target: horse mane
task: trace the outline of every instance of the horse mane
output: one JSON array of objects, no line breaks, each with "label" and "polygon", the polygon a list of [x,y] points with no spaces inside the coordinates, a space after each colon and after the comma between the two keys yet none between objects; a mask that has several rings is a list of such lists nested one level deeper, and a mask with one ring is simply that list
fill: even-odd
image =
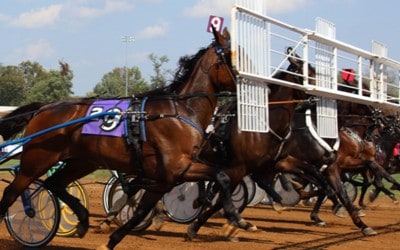
[{"label": "horse mane", "polygon": [[200,58],[204,55],[209,47],[204,47],[199,50],[196,54],[190,56],[186,55],[181,57],[178,62],[179,66],[174,75],[174,79],[171,84],[164,87],[158,88],[145,92],[138,94],[137,97],[152,96],[158,96],[163,95],[176,94],[183,87],[183,83],[186,83],[190,77],[194,69],[196,64]]},{"label": "horse mane", "polygon": [[41,107],[45,105],[45,103],[38,102],[35,102],[22,106],[14,110],[6,115],[0,119],[0,133],[3,137],[4,141],[9,139],[17,133],[14,131],[21,131],[25,127],[27,123],[35,114]]}]

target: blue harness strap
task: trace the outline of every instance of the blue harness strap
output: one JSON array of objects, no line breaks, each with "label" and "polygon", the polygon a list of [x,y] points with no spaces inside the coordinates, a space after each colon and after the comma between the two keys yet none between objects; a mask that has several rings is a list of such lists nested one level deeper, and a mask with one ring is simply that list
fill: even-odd
[{"label": "blue harness strap", "polygon": [[202,136],[203,137],[205,137],[205,132],[195,123],[191,120],[186,117],[180,116],[182,115],[177,115],[177,118],[187,123],[196,129]]}]

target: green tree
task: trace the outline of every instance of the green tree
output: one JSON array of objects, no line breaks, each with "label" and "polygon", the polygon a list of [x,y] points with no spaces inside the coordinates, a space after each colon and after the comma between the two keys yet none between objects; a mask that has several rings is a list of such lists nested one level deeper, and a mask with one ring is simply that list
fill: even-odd
[{"label": "green tree", "polygon": [[150,76],[150,84],[152,89],[165,86],[168,78],[172,76],[173,72],[169,69],[163,69],[164,64],[169,62],[169,58],[165,55],[160,57],[157,56],[152,53],[148,56],[151,61],[153,66],[154,74],[155,75]]},{"label": "green tree", "polygon": [[25,81],[27,85],[28,86],[26,86],[28,90],[32,88],[37,82],[44,80],[49,77],[48,71],[43,68],[38,62],[24,61],[19,64],[19,68],[22,72],[24,76]]},{"label": "green tree", "polygon": [[[127,82],[128,88],[128,96],[134,95],[148,90],[149,86],[143,77],[139,68],[135,66],[131,68],[115,68],[110,72],[106,73],[102,78],[101,82],[94,87],[93,92],[89,93],[88,96],[92,96],[107,97],[109,98],[114,97],[120,97],[125,96],[125,88]],[[126,70],[129,76],[126,79]]]},{"label": "green tree", "polygon": [[4,66],[0,65],[0,105],[4,105],[17,106],[21,104],[24,100],[26,95],[27,87],[26,89],[23,73],[17,66]]},{"label": "green tree", "polygon": [[35,82],[31,88],[27,97],[26,101],[27,103],[36,101],[47,102],[52,102],[68,98],[73,94],[72,90],[73,82],[72,84],[73,74],[70,69],[68,64],[60,61],[59,63],[60,67],[60,70],[50,70],[46,75],[35,80]]}]

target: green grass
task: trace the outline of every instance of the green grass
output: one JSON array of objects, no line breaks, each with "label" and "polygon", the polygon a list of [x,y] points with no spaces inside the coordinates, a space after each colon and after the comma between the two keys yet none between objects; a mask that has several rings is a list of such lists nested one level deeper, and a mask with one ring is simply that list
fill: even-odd
[{"label": "green grass", "polygon": [[88,175],[82,178],[82,179],[93,180],[101,181],[105,181],[109,179],[111,175],[110,170],[100,169],[99,169]]},{"label": "green grass", "polygon": [[[400,183],[400,173],[396,173],[398,174],[393,174],[391,175],[396,181]],[[388,180],[383,179],[383,183],[386,188],[391,189],[389,188],[393,185],[387,181]],[[400,191],[396,190],[388,190],[390,191],[396,195],[399,195],[400,193]],[[362,182],[363,180],[361,176],[357,176],[356,179],[357,181]],[[358,187],[358,194],[362,193],[361,192],[361,187]],[[383,196],[386,195],[382,192],[380,192],[379,196]],[[370,189],[374,189],[374,187],[372,186],[368,188]]]}]

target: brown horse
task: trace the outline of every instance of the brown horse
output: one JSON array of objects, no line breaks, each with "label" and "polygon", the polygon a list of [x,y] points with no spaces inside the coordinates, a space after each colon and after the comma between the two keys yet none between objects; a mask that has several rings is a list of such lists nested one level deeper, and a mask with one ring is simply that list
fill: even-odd
[{"label": "brown horse", "polygon": [[[360,228],[365,235],[375,235],[375,231],[363,223],[357,214],[357,210],[348,197],[343,187],[340,174],[325,170],[323,177],[319,169],[321,165],[329,165],[335,161],[335,155],[333,150],[322,146],[322,142],[317,142],[315,138],[310,137],[310,133],[298,134],[297,138],[293,136],[291,124],[297,102],[289,100],[304,99],[305,96],[303,92],[281,86],[271,85],[270,98],[270,122],[271,132],[265,133],[238,132],[237,123],[234,118],[231,122],[226,142],[228,159],[225,163],[226,171],[231,177],[234,184],[246,175],[251,173],[260,187],[268,190],[275,172],[282,171],[311,176],[326,190],[330,186],[351,215],[354,224]],[[288,69],[290,75],[283,72],[274,77],[302,84],[302,76],[303,64],[297,55],[289,57],[291,63]],[[199,229],[215,211],[219,209],[220,205],[210,209],[198,217],[198,220],[190,225],[187,232],[190,239],[194,237]],[[315,70],[309,65],[308,73],[315,77]],[[207,155],[207,161],[215,161],[215,156]],[[273,106],[274,102],[279,104]]]},{"label": "brown horse", "polygon": [[[132,121],[129,139],[122,137],[81,134],[85,124],[80,123],[66,126],[33,138],[25,144],[22,152],[20,170],[14,180],[4,191],[0,206],[0,216],[3,218],[8,208],[31,182],[42,175],[58,161],[64,161],[67,166],[45,180],[45,186],[71,207],[79,219],[78,233],[81,238],[87,232],[89,224],[88,211],[74,198],[66,192],[65,188],[69,183],[90,173],[99,168],[114,169],[129,174],[140,176],[142,187],[148,190],[143,197],[131,220],[114,232],[104,249],[113,249],[123,238],[155,205],[160,198],[174,186],[185,181],[194,181],[215,180],[222,188],[225,214],[229,222],[244,228],[246,224],[234,207],[230,195],[230,179],[223,170],[196,161],[193,157],[203,141],[203,133],[210,121],[217,103],[218,93],[222,91],[236,91],[235,75],[231,63],[230,35],[226,28],[222,34],[214,30],[214,41],[209,47],[201,49],[195,56],[181,58],[180,62],[181,66],[177,72],[174,82],[166,88],[140,95],[129,110],[121,112],[121,117],[127,121]],[[33,115],[17,116],[22,125],[18,128],[26,126],[25,136],[59,124],[84,117],[95,100],[81,98],[56,102],[43,106]],[[106,119],[100,126],[110,128],[115,120],[115,115],[112,119]],[[6,119],[0,121],[0,133],[4,133],[3,128],[13,120]],[[19,108],[7,117],[11,117],[21,113]],[[20,132],[11,128],[10,135]]]},{"label": "brown horse", "polygon": [[[352,172],[357,172],[361,173],[366,177],[365,182],[368,182],[367,186],[371,184],[371,180],[368,178],[367,173],[374,176],[374,184],[379,190],[383,190],[383,185],[380,179],[384,178],[390,182],[398,184],[375,160],[376,154],[375,144],[371,143],[368,137],[372,130],[380,126],[386,119],[379,114],[375,114],[375,110],[368,106],[350,102],[338,101],[339,123],[339,127],[344,128],[339,131],[340,142],[340,146],[337,152],[337,158],[323,173],[339,199],[346,208],[350,214],[354,223],[362,229],[365,235],[372,235],[377,233],[364,225],[356,214],[359,210],[354,207],[344,190],[341,180],[345,180],[345,173]],[[324,197],[320,197],[314,207],[311,217],[314,221],[319,221],[317,213]],[[303,135],[299,133],[293,133],[304,137],[308,135],[305,129]],[[338,206],[336,199],[331,198],[334,203],[334,208]],[[366,193],[365,185],[362,190],[361,197]],[[311,147],[312,143],[303,144],[307,148]],[[293,153],[299,147],[294,144]],[[301,159],[299,155],[292,153],[292,154]],[[315,164],[315,161],[311,161],[304,159],[309,162]],[[303,142],[307,140],[302,139],[297,141]],[[362,202],[362,197],[359,201]]]},{"label": "brown horse", "polygon": [[[201,159],[207,162],[218,163],[223,167],[231,178],[233,184],[237,184],[245,175],[251,174],[254,180],[263,188],[268,192],[272,192],[270,182],[266,178],[274,176],[275,169],[282,171],[292,171],[301,175],[304,171],[308,172],[323,185],[327,186],[327,183],[319,172],[317,167],[313,166],[301,159],[295,157],[287,150],[292,142],[292,128],[291,124],[298,102],[305,102],[306,95],[301,91],[277,85],[269,85],[270,91],[270,132],[266,133],[244,132],[239,132],[237,119],[230,119],[228,124],[220,127],[216,126],[216,134],[224,133],[221,140],[213,145],[209,145],[205,147],[200,155]],[[301,76],[303,69],[303,64],[297,61],[293,56],[289,56],[290,65],[286,70],[280,71],[274,76],[275,78],[292,82],[302,85],[303,79]],[[218,211],[223,204],[218,203],[199,216],[196,221],[189,226],[187,234],[190,239],[194,237],[200,228],[214,212]],[[328,164],[334,160],[334,153],[323,148],[312,138],[313,143],[317,145],[319,158],[317,163]],[[234,114],[236,114],[235,106],[235,102],[220,108],[221,112],[220,116],[224,116],[225,109]],[[309,73],[311,77],[315,72],[309,64]],[[225,145],[223,149],[218,148],[221,143]],[[313,155],[314,151],[306,154]],[[226,155],[225,159],[220,155]],[[316,78],[310,77],[311,81]],[[288,53],[292,52],[289,48]],[[276,197],[279,203],[279,197]]]},{"label": "brown horse", "polygon": [[[359,203],[360,206],[364,206],[363,199],[368,187],[373,184],[380,190],[384,191],[392,198],[390,192],[386,192],[382,182],[383,178],[394,184],[397,188],[397,181],[390,176],[385,170],[376,160],[376,147],[371,138],[371,132],[381,127],[381,121],[387,120],[380,115],[374,114],[374,110],[367,106],[353,103],[339,101],[339,125],[341,128],[339,132],[340,146],[337,152],[337,159],[323,173],[336,191],[338,197],[345,206],[351,206],[347,200],[345,204],[342,200],[347,194],[337,190],[344,189],[337,180],[341,179],[344,181],[348,179],[346,174],[353,174],[358,173],[362,175],[364,180],[362,184],[362,188]],[[318,212],[323,200],[323,196],[325,196],[325,191],[323,195],[319,197],[314,207],[311,217],[313,220],[318,221]],[[338,204],[335,198],[331,200],[334,202],[334,207],[338,208]],[[367,230],[363,234],[374,234],[373,230]],[[358,221],[354,214],[351,214],[353,221]],[[361,212],[356,208],[357,213]],[[303,190],[300,194],[304,195]]]},{"label": "brown horse", "polygon": [[[390,163],[388,158],[383,159],[379,157],[384,152],[390,153],[396,143],[397,132],[389,132],[396,127],[384,116],[378,119],[382,120],[386,125],[369,126],[369,132],[366,133],[356,129],[350,130],[349,128],[343,129],[342,133],[344,134],[345,140],[351,140],[353,145],[348,146],[346,150],[349,154],[347,159],[348,165],[343,167],[342,172],[349,172],[353,175],[358,173],[364,178],[362,183],[352,180],[354,184],[361,186],[361,194],[359,200],[359,205],[365,208],[364,199],[367,190],[372,184],[376,188],[375,193],[372,193],[370,197],[371,201],[375,199],[377,194],[382,191],[395,202],[397,201],[395,195],[383,186],[382,178],[395,185],[395,189],[400,189],[399,183],[390,175],[386,166]],[[364,166],[360,166],[356,163],[360,160],[364,160]],[[357,126],[361,126],[362,122],[356,121]],[[352,159],[355,155],[359,156],[357,160]],[[359,149],[358,154],[355,150]],[[360,137],[364,134],[363,139]],[[363,126],[368,126],[367,124]]]}]

